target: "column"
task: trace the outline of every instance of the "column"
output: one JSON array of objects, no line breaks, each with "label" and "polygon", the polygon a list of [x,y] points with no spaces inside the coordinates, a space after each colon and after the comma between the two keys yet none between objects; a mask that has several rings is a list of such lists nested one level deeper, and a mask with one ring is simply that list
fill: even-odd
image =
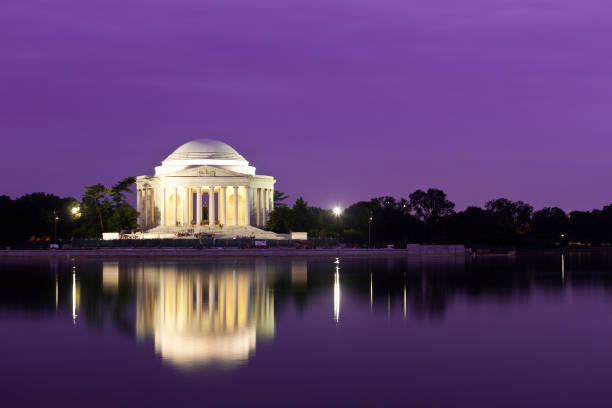
[{"label": "column", "polygon": [[191,227],[194,218],[193,207],[193,191],[191,187],[188,187],[187,192],[188,190],[188,198],[189,196],[188,203],[188,223]]},{"label": "column", "polygon": [[238,226],[238,186],[233,186],[234,196],[234,226]]},{"label": "column", "polygon": [[148,210],[147,212],[148,207],[147,203],[148,199],[148,189],[144,189],[143,206],[143,213],[142,211],[143,217],[143,226],[147,226],[148,224]]},{"label": "column", "polygon": [[177,224],[178,218],[178,189],[176,186],[173,193],[174,194],[173,205],[173,215],[172,219],[173,219],[172,225],[174,228]]},{"label": "column", "polygon": [[155,196],[154,198],[155,190],[151,187],[150,194],[150,200],[149,204],[150,210],[150,225],[155,225]]},{"label": "column", "polygon": [[257,223],[257,226],[261,226],[263,224],[262,219],[262,190],[263,189],[260,188],[256,189],[256,201],[257,215],[256,219]]},{"label": "column", "polygon": [[209,186],[209,225],[210,227],[214,227],[215,223],[215,217],[214,196],[214,186]]},{"label": "column", "polygon": [[196,219],[196,223],[197,227],[201,227],[202,215],[202,192],[200,187],[197,187],[197,206]]},{"label": "column", "polygon": [[158,223],[162,226],[166,226],[165,206],[166,202],[166,191],[165,187],[162,186],[160,192],[160,201],[161,199],[160,206],[160,223]]},{"label": "column", "polygon": [[138,225],[142,227],[143,223],[142,219],[143,217],[142,204],[142,189],[138,189],[137,192],[137,201],[138,221]]},{"label": "column", "polygon": [[227,214],[226,201],[226,191],[227,187],[226,186],[222,186],[220,191],[221,195],[221,200],[220,198],[221,204],[221,224],[225,226],[227,223],[227,219],[226,212]]},{"label": "column", "polygon": [[250,200],[251,202],[250,193],[250,188],[249,186],[245,186],[245,225],[248,226],[250,225]]},{"label": "column", "polygon": [[267,200],[268,190],[266,189],[262,189],[262,197],[263,201],[262,206],[262,225],[265,227],[267,224],[267,216],[268,212],[267,209],[267,205],[268,201]]},{"label": "column", "polygon": [[189,200],[189,187],[185,187],[183,193],[184,191],[183,214],[183,226],[189,226],[189,222],[188,218],[189,214],[189,202],[192,200]]},{"label": "column", "polygon": [[269,207],[270,211],[273,211],[274,209],[274,190],[272,189],[270,189],[270,194],[269,203],[270,201]]}]

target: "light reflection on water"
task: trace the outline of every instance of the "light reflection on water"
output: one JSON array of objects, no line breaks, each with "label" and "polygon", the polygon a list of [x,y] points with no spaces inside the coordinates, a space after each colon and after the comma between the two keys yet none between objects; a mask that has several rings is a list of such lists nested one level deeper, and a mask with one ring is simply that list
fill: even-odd
[{"label": "light reflection on water", "polygon": [[[584,328],[600,330],[597,339],[605,344],[612,339],[600,317],[610,306],[605,301],[612,292],[612,257],[606,254],[553,254],[513,258],[247,259],[207,261],[54,260],[48,261],[0,261],[0,324],[50,324],[65,338],[66,350],[59,350],[63,363],[86,364],[91,357],[92,373],[105,363],[94,359],[95,355],[80,354],[71,361],[74,344],[70,340],[79,330],[105,339],[121,333],[121,358],[131,365],[143,347],[149,359],[162,360],[161,369],[142,368],[160,376],[158,385],[164,384],[163,369],[196,377],[203,373],[215,373],[215,387],[225,387],[224,376],[249,374],[251,383],[267,378],[285,381],[287,375],[305,375],[315,367],[322,376],[319,388],[326,388],[325,372],[347,377],[326,393],[354,392],[353,403],[367,397],[365,383],[379,382],[389,388],[398,378],[392,369],[416,369],[410,377],[415,397],[431,398],[430,387],[455,385],[459,378],[476,376],[496,390],[495,375],[483,380],[478,373],[491,369],[494,360],[502,368],[519,363],[517,370],[532,370],[530,360],[551,369],[539,373],[554,378],[558,370],[557,354],[545,358],[549,344],[574,350]],[[44,344],[44,337],[8,343],[7,336],[0,338],[0,350],[8,348],[26,354]],[[438,367],[434,383],[419,375],[433,367]],[[597,353],[591,337],[582,337],[587,351]],[[559,327],[568,336],[567,345],[551,328]],[[455,391],[458,401],[469,402],[469,394]],[[30,371],[45,361],[31,361]],[[317,392],[313,391],[310,402],[319,402]],[[288,396],[298,390],[286,384]],[[0,371],[13,382],[19,377]],[[307,380],[318,383],[317,372]],[[508,378],[522,381],[509,371]],[[116,382],[128,381],[119,374]],[[113,345],[107,345],[107,352],[113,353]],[[397,385],[398,396],[405,385]],[[71,332],[61,324],[65,319]],[[494,392],[488,402],[496,402]],[[367,380],[362,387],[353,386]]]},{"label": "light reflection on water", "polygon": [[259,272],[251,273],[248,269],[232,266],[215,271],[202,273],[199,264],[180,269],[174,264],[143,264],[127,268],[125,272],[136,286],[136,333],[139,338],[154,338],[155,350],[165,360],[175,365],[185,367],[219,363],[230,365],[245,362],[255,349],[256,339],[265,340],[274,338],[274,296],[265,273]]}]

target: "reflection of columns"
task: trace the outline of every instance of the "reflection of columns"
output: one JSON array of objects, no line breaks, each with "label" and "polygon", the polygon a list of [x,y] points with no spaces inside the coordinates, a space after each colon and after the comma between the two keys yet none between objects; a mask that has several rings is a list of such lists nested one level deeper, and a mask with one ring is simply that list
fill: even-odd
[{"label": "reflection of columns", "polygon": [[188,226],[189,204],[190,201],[188,195],[189,197],[189,187],[185,187],[184,190],[183,214],[183,226]]},{"label": "reflection of columns", "polygon": [[174,228],[177,224],[178,218],[178,188],[176,187],[175,186],[173,196],[174,194],[173,201],[173,214],[172,221],[173,219],[172,225]]},{"label": "reflection of columns", "polygon": [[202,218],[202,192],[200,187],[197,187],[197,201],[196,221],[196,225],[198,228],[201,224]]},{"label": "reflection of columns", "polygon": [[220,197],[221,205],[221,222],[222,226],[227,224],[227,219],[226,212],[227,214],[226,197],[226,191],[227,187],[226,186],[222,186],[220,191],[221,199]]},{"label": "reflection of columns", "polygon": [[238,226],[238,186],[233,186],[234,196],[234,226]]},{"label": "reflection of columns", "polygon": [[251,207],[250,200],[251,202],[250,195],[251,190],[249,186],[245,186],[245,212],[244,210],[245,216],[245,225],[248,226],[250,225],[250,211]]},{"label": "reflection of columns", "polygon": [[160,190],[160,196],[161,194],[160,201],[160,221],[159,225],[164,226],[166,226],[165,206],[166,198],[166,191],[165,187],[162,186]]},{"label": "reflection of columns", "polygon": [[210,227],[214,227],[215,223],[215,217],[214,196],[214,186],[209,186],[209,209],[208,207],[209,215],[208,213],[209,225]]}]

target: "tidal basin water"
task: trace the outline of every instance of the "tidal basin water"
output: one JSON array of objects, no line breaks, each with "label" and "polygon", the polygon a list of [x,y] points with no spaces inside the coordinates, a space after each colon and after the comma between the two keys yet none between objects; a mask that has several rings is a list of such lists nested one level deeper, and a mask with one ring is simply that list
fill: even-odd
[{"label": "tidal basin water", "polygon": [[167,406],[201,405],[308,406],[484,406],[610,406],[612,402],[612,256],[603,254],[552,254],[511,258],[227,259],[212,261],[40,260],[0,262],[0,384],[3,406]]}]

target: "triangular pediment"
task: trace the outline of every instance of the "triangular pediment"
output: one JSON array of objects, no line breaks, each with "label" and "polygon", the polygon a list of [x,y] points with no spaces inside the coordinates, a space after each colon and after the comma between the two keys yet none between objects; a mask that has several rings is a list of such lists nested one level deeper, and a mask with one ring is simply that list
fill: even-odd
[{"label": "triangular pediment", "polygon": [[205,166],[191,166],[187,168],[181,170],[175,173],[171,174],[171,176],[196,177],[243,177],[246,175],[239,173],[235,172],[225,169],[213,166]]}]

